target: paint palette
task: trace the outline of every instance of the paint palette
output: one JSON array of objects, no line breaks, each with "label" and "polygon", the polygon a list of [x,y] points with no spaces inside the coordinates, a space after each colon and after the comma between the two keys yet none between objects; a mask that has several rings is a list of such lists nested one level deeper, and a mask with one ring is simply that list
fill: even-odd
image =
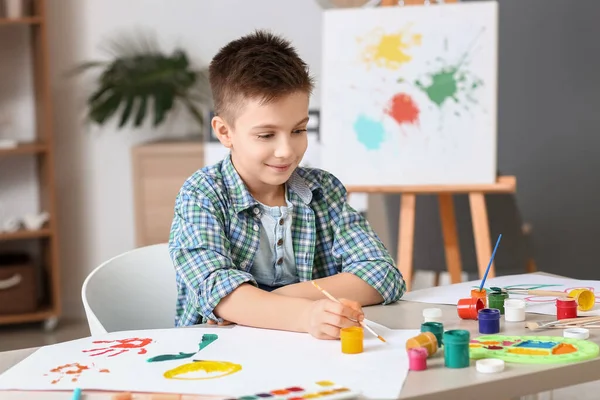
[{"label": "paint palette", "polygon": [[346,387],[334,383],[330,381],[320,381],[306,387],[297,386],[275,389],[235,398],[230,398],[225,400],[306,400],[310,399],[327,400],[336,400],[353,399],[358,398],[360,392],[354,391]]},{"label": "paint palette", "polygon": [[596,343],[586,340],[567,338],[556,336],[520,336],[484,335],[470,341],[470,358],[474,359],[491,358],[501,359],[507,362],[521,363],[544,364],[577,362],[594,358],[600,353],[599,347]]}]

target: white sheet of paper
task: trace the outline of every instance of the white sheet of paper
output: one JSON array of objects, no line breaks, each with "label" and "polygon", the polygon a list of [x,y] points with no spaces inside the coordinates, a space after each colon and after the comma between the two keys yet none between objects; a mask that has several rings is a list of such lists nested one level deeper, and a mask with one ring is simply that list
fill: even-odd
[{"label": "white sheet of paper", "polygon": [[[293,386],[309,386],[318,381],[327,380],[346,386],[370,398],[394,398],[399,395],[408,371],[405,343],[407,339],[418,334],[418,330],[392,330],[372,323],[373,328],[388,341],[383,343],[365,331],[364,352],[356,355],[342,354],[340,341],[317,340],[307,334],[249,328],[237,326],[231,329],[196,328],[136,331],[112,333],[99,337],[81,339],[44,347],[0,376],[0,389],[25,390],[72,390],[77,387],[86,390],[110,390],[140,392],[155,392],[234,396],[240,396]],[[213,377],[212,379],[194,380],[167,379],[162,374],[184,364],[199,364],[193,360],[224,361],[241,365],[241,370],[225,376],[213,378],[219,372],[194,372],[193,377]],[[148,358],[163,354],[196,353],[203,334],[218,334],[218,339],[190,358],[158,362],[147,362]],[[141,348],[131,349],[119,354],[122,348],[109,348],[127,338],[150,338],[152,342]],[[75,367],[62,368],[63,373],[50,371],[73,362],[87,367],[81,374],[64,374]],[[146,354],[138,354],[143,348]],[[92,352],[88,349],[101,349]]]},{"label": "white sheet of paper", "polygon": [[[535,274],[518,274],[491,278],[487,279],[484,286],[488,289],[492,287],[505,287],[526,288],[567,292],[576,288],[588,288],[596,293],[600,292],[600,281],[589,281],[554,277]],[[481,280],[475,280],[451,285],[429,288],[406,293],[401,300],[435,304],[447,304],[456,305],[459,299],[470,297],[471,288],[479,287]],[[526,312],[550,315],[556,315],[555,297],[546,297],[526,295],[519,295],[509,294],[510,298],[526,300]],[[600,311],[598,295],[596,295],[596,304],[592,310],[583,312],[578,310],[578,315],[585,316],[600,315]]]}]

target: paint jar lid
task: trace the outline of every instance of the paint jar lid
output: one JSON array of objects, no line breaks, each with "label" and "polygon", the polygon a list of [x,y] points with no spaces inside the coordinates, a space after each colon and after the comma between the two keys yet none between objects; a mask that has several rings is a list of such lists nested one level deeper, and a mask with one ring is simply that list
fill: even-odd
[{"label": "paint jar lid", "polygon": [[454,329],[456,330],[448,330],[443,333],[443,341],[444,345],[461,345],[468,344],[470,340],[470,332],[466,330]]},{"label": "paint jar lid", "polygon": [[575,299],[571,298],[557,298],[556,301],[556,306],[559,307],[575,308],[577,307],[577,303]]},{"label": "paint jar lid", "polygon": [[476,362],[476,368],[478,372],[485,373],[495,373],[503,371],[505,367],[505,361],[498,359],[493,359],[481,359]]},{"label": "paint jar lid", "polygon": [[589,338],[589,330],[585,328],[569,328],[564,330],[563,331],[563,336],[566,338],[580,339],[584,340]]},{"label": "paint jar lid", "polygon": [[442,316],[442,312],[440,308],[427,308],[422,311],[423,318],[441,318]]},{"label": "paint jar lid", "polygon": [[478,318],[481,320],[496,320],[500,318],[500,310],[493,308],[485,308],[478,311]]},{"label": "paint jar lid", "polygon": [[505,309],[508,308],[513,308],[517,309],[524,308],[526,307],[526,303],[524,300],[518,299],[506,299],[504,305]]}]

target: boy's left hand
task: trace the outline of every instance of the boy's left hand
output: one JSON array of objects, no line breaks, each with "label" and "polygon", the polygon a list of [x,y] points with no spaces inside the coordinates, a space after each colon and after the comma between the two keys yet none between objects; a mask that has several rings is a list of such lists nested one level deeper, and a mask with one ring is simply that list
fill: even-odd
[{"label": "boy's left hand", "polygon": [[225,326],[235,324],[229,321],[224,320],[223,322],[219,322],[212,320],[209,319],[207,323],[208,325],[212,325]]}]

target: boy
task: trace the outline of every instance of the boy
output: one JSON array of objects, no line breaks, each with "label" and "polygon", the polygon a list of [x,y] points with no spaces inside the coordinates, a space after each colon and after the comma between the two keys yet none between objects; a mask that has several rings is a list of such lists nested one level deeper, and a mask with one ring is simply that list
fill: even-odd
[{"label": "boy", "polygon": [[[257,327],[309,333],[319,339],[338,339],[341,328],[357,325],[364,317],[361,306],[396,302],[405,291],[405,284],[391,257],[366,221],[347,204],[345,187],[332,175],[322,170],[298,167],[307,147],[308,100],[314,85],[308,69],[289,42],[264,31],[259,31],[226,44],[213,59],[208,69],[215,110],[212,126],[221,143],[231,151],[220,163],[199,170],[186,181],[177,196],[169,246],[177,275],[178,296],[176,326],[189,325],[203,322],[224,324],[231,323]],[[341,304],[327,299],[311,283],[312,279],[340,300]]]}]

